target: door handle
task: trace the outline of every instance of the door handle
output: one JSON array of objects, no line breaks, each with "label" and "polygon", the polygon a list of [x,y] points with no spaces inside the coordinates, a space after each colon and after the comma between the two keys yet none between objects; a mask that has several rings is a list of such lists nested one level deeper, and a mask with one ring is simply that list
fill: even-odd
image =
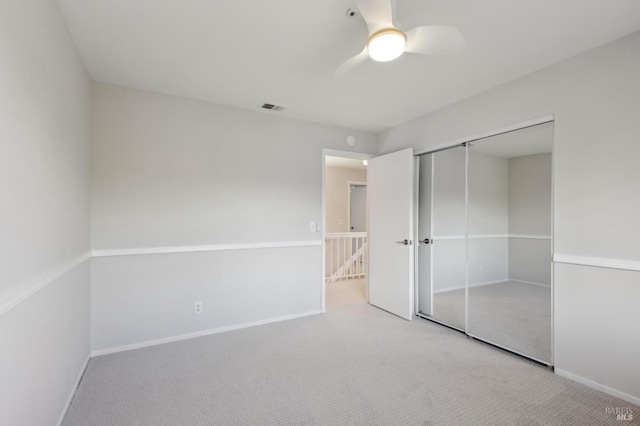
[{"label": "door handle", "polygon": [[426,244],[432,244],[433,242],[433,240],[428,238],[423,239],[425,240],[420,240],[419,243]]},{"label": "door handle", "polygon": [[396,242],[396,243],[406,245],[404,246],[412,244],[412,241],[407,239],[403,239],[405,240],[397,241]]}]

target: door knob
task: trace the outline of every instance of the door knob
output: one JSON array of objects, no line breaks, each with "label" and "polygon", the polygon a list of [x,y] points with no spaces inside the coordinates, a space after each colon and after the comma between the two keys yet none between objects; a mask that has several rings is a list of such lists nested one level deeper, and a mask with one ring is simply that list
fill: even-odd
[{"label": "door knob", "polygon": [[412,243],[411,240],[405,239],[404,240],[398,241],[396,241],[396,243],[406,245],[404,246],[409,245]]},{"label": "door knob", "polygon": [[433,240],[428,239],[430,238],[426,238],[423,240],[419,241],[419,243],[428,244],[432,244],[433,242]]}]

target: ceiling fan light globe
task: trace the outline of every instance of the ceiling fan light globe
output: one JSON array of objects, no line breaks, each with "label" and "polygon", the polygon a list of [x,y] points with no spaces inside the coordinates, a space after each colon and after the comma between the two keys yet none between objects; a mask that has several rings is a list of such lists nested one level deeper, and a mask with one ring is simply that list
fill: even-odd
[{"label": "ceiling fan light globe", "polygon": [[404,51],[406,42],[406,35],[397,29],[386,29],[372,35],[368,42],[368,52],[371,59],[380,62],[386,62],[391,61],[401,56]]}]

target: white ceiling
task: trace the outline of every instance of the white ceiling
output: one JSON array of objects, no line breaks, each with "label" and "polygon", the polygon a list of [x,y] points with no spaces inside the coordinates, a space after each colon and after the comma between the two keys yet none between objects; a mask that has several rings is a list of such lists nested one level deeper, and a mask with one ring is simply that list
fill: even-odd
[{"label": "white ceiling", "polygon": [[553,138],[553,122],[550,122],[490,137],[476,141],[471,143],[471,150],[499,157],[508,158],[552,152]]},{"label": "white ceiling", "polygon": [[203,100],[250,110],[265,102],[286,106],[283,112],[263,112],[328,124],[376,132],[453,103],[589,49],[640,30],[640,0],[397,0],[397,20],[405,31],[419,25],[439,24],[456,26],[465,36],[468,48],[461,54],[445,57],[428,57],[406,54],[391,63],[368,63],[344,78],[335,80],[331,74],[340,63],[362,50],[367,38],[366,25],[361,18],[346,18],[346,10],[355,6],[355,0],[232,0],[56,0],[90,74],[94,80]]},{"label": "white ceiling", "polygon": [[363,160],[360,160],[342,157],[326,156],[325,159],[325,165],[331,167],[338,167],[351,169],[362,170],[366,170],[367,166],[364,165]]}]

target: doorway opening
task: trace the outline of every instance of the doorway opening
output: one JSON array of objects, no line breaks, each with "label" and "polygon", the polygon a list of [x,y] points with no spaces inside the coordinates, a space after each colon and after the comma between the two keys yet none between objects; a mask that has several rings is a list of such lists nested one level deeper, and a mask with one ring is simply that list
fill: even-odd
[{"label": "doorway opening", "polygon": [[324,163],[324,249],[325,266],[324,270],[325,284],[325,306],[327,310],[367,303],[368,244],[367,237],[367,159],[351,158],[334,155],[326,155]]}]

